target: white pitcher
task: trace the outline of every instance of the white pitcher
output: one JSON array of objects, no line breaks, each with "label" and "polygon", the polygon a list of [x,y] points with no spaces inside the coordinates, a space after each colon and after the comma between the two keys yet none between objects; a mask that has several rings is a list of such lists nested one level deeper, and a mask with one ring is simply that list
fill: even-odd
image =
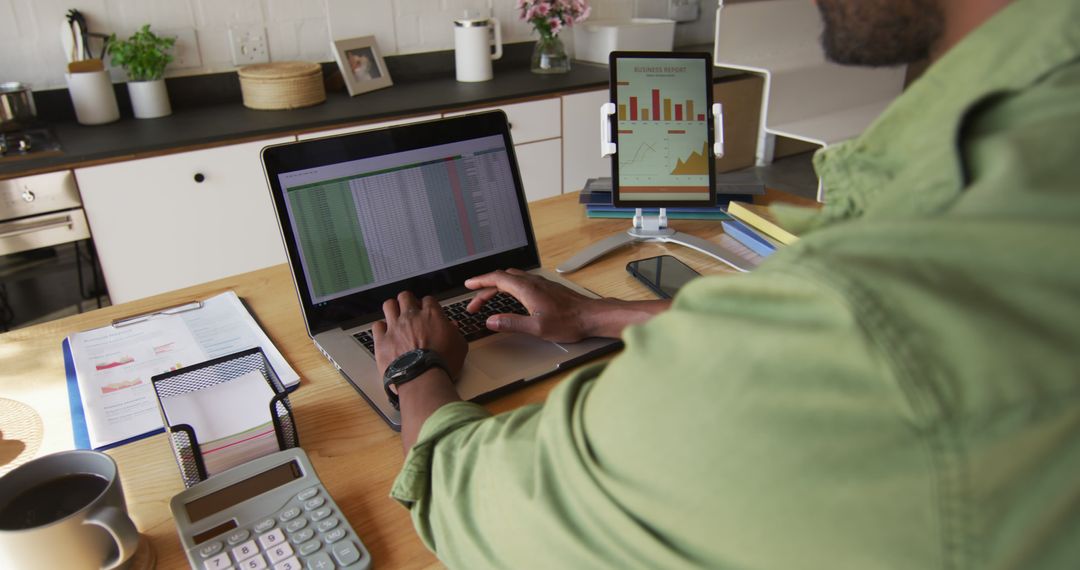
[{"label": "white pitcher", "polygon": [[[481,82],[493,79],[492,61],[502,57],[501,31],[499,21],[494,18],[454,20],[456,77],[458,82]],[[492,54],[491,45],[496,47]]]}]

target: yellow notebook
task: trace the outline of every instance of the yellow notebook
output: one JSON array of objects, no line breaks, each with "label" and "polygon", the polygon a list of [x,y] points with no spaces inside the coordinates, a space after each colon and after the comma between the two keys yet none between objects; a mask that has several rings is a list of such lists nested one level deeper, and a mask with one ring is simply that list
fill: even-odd
[{"label": "yellow notebook", "polygon": [[728,214],[786,245],[790,245],[798,240],[798,236],[779,226],[775,218],[766,206],[731,201],[728,206]]}]

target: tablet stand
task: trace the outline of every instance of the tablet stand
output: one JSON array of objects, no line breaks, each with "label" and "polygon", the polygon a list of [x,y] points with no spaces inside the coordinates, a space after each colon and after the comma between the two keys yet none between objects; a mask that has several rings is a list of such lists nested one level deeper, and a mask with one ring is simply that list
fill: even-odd
[{"label": "tablet stand", "polygon": [[[738,254],[720,245],[692,235],[680,232],[667,226],[666,208],[660,208],[657,215],[645,215],[641,208],[637,208],[633,220],[633,227],[624,233],[611,236],[590,245],[561,264],[555,269],[561,274],[575,271],[613,250],[628,244],[642,242],[651,242],[674,243],[691,248],[713,257],[738,271],[744,272],[752,270],[752,266],[740,258]],[[601,155],[605,157],[614,154],[617,150],[615,142],[611,142],[610,122],[609,117],[616,112],[616,105],[610,101],[601,106],[600,120],[601,136]],[[711,109],[716,121],[717,139],[713,148],[716,158],[722,157],[724,152],[722,104],[715,103]]]}]

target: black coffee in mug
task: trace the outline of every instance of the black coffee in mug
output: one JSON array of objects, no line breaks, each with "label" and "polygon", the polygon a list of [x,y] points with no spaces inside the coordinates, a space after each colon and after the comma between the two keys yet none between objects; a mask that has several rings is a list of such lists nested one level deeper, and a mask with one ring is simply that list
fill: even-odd
[{"label": "black coffee in mug", "polygon": [[98,475],[89,473],[78,473],[55,478],[34,486],[13,497],[6,505],[0,506],[0,530],[18,530],[32,528],[48,524],[64,518],[78,511],[92,502],[107,488],[108,480]]}]

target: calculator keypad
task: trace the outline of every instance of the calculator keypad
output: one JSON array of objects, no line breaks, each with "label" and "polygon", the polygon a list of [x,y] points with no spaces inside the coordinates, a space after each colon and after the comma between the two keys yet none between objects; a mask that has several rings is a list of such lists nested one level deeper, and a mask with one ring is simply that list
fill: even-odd
[{"label": "calculator keypad", "polygon": [[237,529],[224,537],[224,544],[220,539],[200,545],[193,550],[201,560],[203,570],[241,569],[246,570],[335,570],[343,568],[366,568],[371,562],[358,539],[347,524],[342,525],[343,519],[335,504],[315,486],[298,493],[284,508],[270,516],[259,520],[252,527]]},{"label": "calculator keypad", "polygon": [[246,529],[241,529],[231,533],[227,536],[226,541],[230,546],[234,546],[240,543],[245,541],[249,538],[250,534]]}]

